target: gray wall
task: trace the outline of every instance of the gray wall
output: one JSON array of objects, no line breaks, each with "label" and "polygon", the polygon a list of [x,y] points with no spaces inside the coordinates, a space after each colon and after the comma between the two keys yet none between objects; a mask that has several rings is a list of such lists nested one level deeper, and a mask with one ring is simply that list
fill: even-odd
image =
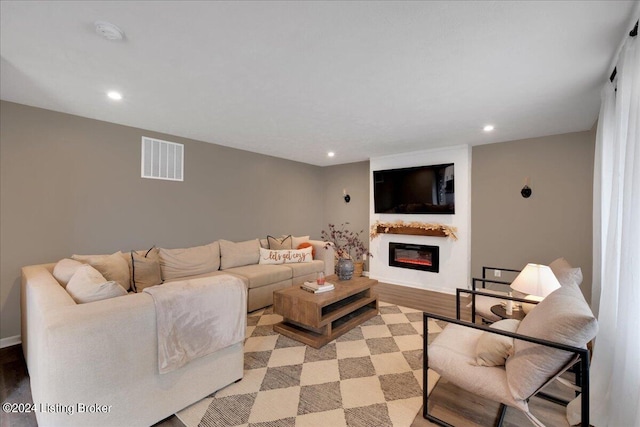
[{"label": "gray wall", "polygon": [[[592,260],[592,205],[595,128],[594,131],[574,133],[472,147],[472,219],[471,272],[473,277],[480,277],[482,265],[521,268],[529,262],[547,264],[559,257],[565,257],[571,264],[582,268],[584,279],[582,290],[589,301],[591,294]],[[519,194],[526,177],[530,177],[531,197],[526,199]]]},{"label": "gray wall", "polygon": [[[161,247],[183,247],[207,243],[220,238],[236,241],[286,233],[297,235],[309,234],[318,239],[323,225],[324,188],[322,168],[253,153],[2,101],[0,105],[0,254],[0,337],[4,338],[20,334],[20,266],[54,261],[75,253],[109,253],[119,250],[147,248],[155,244]],[[172,182],[140,178],[141,135],[185,144],[185,182]]]},{"label": "gray wall", "polygon": [[[273,234],[309,234],[316,239],[329,223],[351,222],[351,229],[369,231],[369,161],[323,168],[209,144],[1,101],[0,106],[0,308],[0,339],[20,334],[19,272],[22,265],[55,261],[73,253],[104,253],[152,246],[186,247],[224,238],[235,241]],[[592,185],[595,131],[472,147],[472,276],[479,276],[482,265],[521,267],[528,262],[548,263],[560,255],[584,270],[586,297],[590,298],[592,231]],[[140,179],[140,139],[144,135],[185,144],[185,181],[181,183]],[[527,176],[531,177],[532,197],[524,200],[519,192]],[[342,192],[346,187],[352,202],[344,203]]]},{"label": "gray wall", "polygon": [[[343,223],[349,222],[348,229],[356,232],[363,230],[361,237],[368,248],[369,240],[369,161],[332,166],[323,168],[324,202],[323,219],[324,217],[323,229],[328,231],[328,224],[332,223],[338,226]],[[351,198],[349,203],[344,202],[343,189],[346,189]]]}]

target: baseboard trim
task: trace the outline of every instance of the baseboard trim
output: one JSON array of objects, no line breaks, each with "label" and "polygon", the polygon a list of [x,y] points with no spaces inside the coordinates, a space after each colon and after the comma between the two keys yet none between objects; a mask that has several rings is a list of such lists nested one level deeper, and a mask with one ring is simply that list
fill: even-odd
[{"label": "baseboard trim", "polygon": [[3,348],[21,344],[21,338],[22,337],[19,335],[14,336],[0,339],[0,348]]}]

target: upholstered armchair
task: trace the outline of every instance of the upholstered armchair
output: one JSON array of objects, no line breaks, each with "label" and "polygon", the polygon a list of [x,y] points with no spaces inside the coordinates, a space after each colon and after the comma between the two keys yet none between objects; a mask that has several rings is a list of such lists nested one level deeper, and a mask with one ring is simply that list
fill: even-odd
[{"label": "upholstered armchair", "polygon": [[[472,291],[479,291],[471,295],[471,301],[468,305],[471,309],[474,322],[477,316],[481,318],[484,323],[491,323],[500,320],[502,318],[491,311],[492,306],[502,303],[506,303],[509,298],[504,298],[497,300],[492,296],[486,294],[497,295],[505,297],[511,292],[514,297],[523,298],[528,295],[511,289],[512,280],[521,270],[497,267],[492,267],[484,266],[482,269],[482,277],[472,279]],[[560,285],[571,284],[581,285],[583,278],[581,269],[572,267],[565,258],[558,258],[549,264],[549,267],[557,279]],[[502,273],[507,273],[506,277],[499,280],[488,277],[488,273],[498,271]],[[513,299],[514,302],[520,302],[523,307],[528,309],[531,305],[531,301],[524,299]]]},{"label": "upholstered armchair", "polygon": [[496,295],[504,297],[512,290],[509,287],[511,281],[507,280],[499,280],[491,279],[486,275],[490,271],[498,271],[512,273],[519,273],[521,270],[484,266],[482,266],[482,278],[474,278],[472,281],[472,290],[479,292],[471,294],[471,302],[468,304],[472,311],[472,318],[474,321],[477,314],[485,323],[491,323],[502,319],[491,311],[491,307],[496,304],[505,303],[506,299],[497,299],[492,296],[487,296],[486,294]]},{"label": "upholstered armchair", "polygon": [[[429,368],[455,385],[468,391],[501,404],[497,425],[501,426],[507,406],[521,410],[535,426],[544,426],[530,411],[528,403],[533,396],[543,396],[540,390],[575,364],[579,363],[577,384],[581,386],[582,398],[581,402],[582,426],[589,427],[589,353],[586,346],[597,334],[597,322],[577,285],[569,284],[556,290],[534,307],[522,321],[509,319],[494,323],[490,327],[469,322],[428,313],[424,313],[424,357],[423,384],[429,384]],[[427,345],[429,318],[449,323],[431,344]],[[446,422],[429,414],[429,399],[427,386],[425,387],[423,413],[425,418],[439,425],[451,426]],[[568,404],[555,399],[556,403]]]}]

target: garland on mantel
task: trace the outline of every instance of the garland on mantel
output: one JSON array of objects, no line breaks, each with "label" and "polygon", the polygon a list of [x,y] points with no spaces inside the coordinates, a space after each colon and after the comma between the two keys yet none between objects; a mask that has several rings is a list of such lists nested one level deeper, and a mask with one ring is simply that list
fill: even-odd
[{"label": "garland on mantel", "polygon": [[384,222],[376,221],[372,226],[370,232],[370,237],[373,239],[378,236],[378,228],[381,227],[387,232],[392,228],[414,228],[418,229],[439,231],[456,241],[457,239],[457,227],[448,226],[443,224],[414,222],[408,223],[399,220],[395,222]]}]

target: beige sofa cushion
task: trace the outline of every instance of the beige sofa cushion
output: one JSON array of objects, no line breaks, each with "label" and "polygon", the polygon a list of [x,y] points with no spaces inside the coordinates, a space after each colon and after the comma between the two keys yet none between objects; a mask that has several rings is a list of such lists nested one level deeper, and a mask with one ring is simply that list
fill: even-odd
[{"label": "beige sofa cushion", "polygon": [[221,269],[225,270],[231,268],[254,264],[258,264],[260,255],[260,245],[258,239],[241,242],[233,242],[225,240],[220,240]]},{"label": "beige sofa cushion", "polygon": [[[598,329],[597,322],[577,285],[573,284],[567,284],[554,291],[532,309],[529,313],[521,322],[516,333],[580,348],[584,348],[589,341],[595,337]],[[514,354],[506,361],[506,370],[509,386],[516,399],[527,399],[548,379],[552,378],[571,358],[571,353],[519,340],[514,341]]]},{"label": "beige sofa cushion", "polygon": [[90,265],[100,272],[108,281],[115,281],[126,290],[130,290],[130,279],[129,266],[126,260],[126,255],[119,251],[110,255],[73,255],[72,259]]},{"label": "beige sofa cushion", "polygon": [[192,276],[189,276],[177,278],[164,281],[163,283],[168,283],[177,281],[188,280],[207,277],[212,277],[220,275],[229,274],[233,274],[228,271],[218,270],[216,270],[216,271],[200,274]]},{"label": "beige sofa cushion", "polygon": [[69,294],[78,304],[87,303],[120,296],[127,295],[127,291],[115,281],[106,281],[105,277],[101,275],[99,271],[89,265],[83,265],[78,268],[67,284],[66,289]]},{"label": "beige sofa cushion", "polygon": [[159,256],[160,266],[163,280],[172,280],[178,278],[202,274],[218,270],[220,266],[220,247],[217,241],[207,245],[188,248],[171,249],[159,248]]},{"label": "beige sofa cushion", "polygon": [[244,279],[249,289],[255,288],[283,281],[292,278],[292,270],[284,265],[265,265],[255,264],[253,265],[249,265],[227,269],[225,272],[237,275]]},{"label": "beige sofa cushion", "polygon": [[85,264],[75,260],[66,258],[59,261],[55,266],[53,270],[53,275],[56,279],[62,286],[66,288],[67,284],[78,268]]},{"label": "beige sofa cushion", "polygon": [[283,264],[292,270],[292,278],[303,276],[316,273],[324,270],[324,262],[320,260],[312,260],[314,261],[303,263],[297,263]]},{"label": "beige sofa cushion", "polygon": [[131,267],[132,289],[136,292],[142,292],[145,288],[158,285],[162,283],[162,277],[160,264],[159,251],[157,248],[153,248],[147,251],[131,251],[130,256],[131,258],[130,263]]}]

